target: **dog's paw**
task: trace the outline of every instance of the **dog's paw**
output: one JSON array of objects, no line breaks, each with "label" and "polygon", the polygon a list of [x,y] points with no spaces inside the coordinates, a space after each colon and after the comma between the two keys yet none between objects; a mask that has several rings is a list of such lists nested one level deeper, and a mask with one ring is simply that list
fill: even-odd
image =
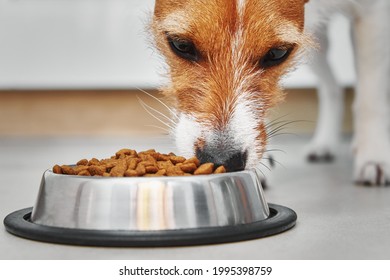
[{"label": "dog's paw", "polygon": [[390,185],[390,152],[386,151],[381,155],[375,155],[373,156],[368,153],[363,154],[359,154],[359,150],[355,159],[354,176],[355,183],[369,186],[373,186],[375,185],[379,186]]},{"label": "dog's paw", "polygon": [[334,160],[336,152],[332,146],[324,144],[311,143],[306,149],[305,152],[306,159],[310,162],[331,162]]}]

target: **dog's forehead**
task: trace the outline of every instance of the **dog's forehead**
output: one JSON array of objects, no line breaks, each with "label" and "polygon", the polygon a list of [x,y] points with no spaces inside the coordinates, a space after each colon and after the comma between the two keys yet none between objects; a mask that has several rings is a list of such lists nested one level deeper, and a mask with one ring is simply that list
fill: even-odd
[{"label": "dog's forehead", "polygon": [[233,0],[229,1],[223,0],[156,0],[154,13],[157,18],[161,19],[170,17],[176,14],[180,14],[182,20],[186,19],[188,22],[195,21],[223,20],[225,22],[237,21],[239,16],[244,16],[244,18],[248,19],[248,17],[257,17],[258,20],[271,16],[284,18],[292,21],[301,26],[303,25],[303,8],[306,0]]},{"label": "dog's forehead", "polygon": [[235,0],[231,1],[219,0],[157,0],[155,7],[155,18],[166,31],[172,33],[185,36],[201,43],[219,40],[223,37],[228,37],[240,30],[251,36],[261,38],[270,39],[277,34],[287,37],[302,31],[304,20],[304,4],[305,0]]}]

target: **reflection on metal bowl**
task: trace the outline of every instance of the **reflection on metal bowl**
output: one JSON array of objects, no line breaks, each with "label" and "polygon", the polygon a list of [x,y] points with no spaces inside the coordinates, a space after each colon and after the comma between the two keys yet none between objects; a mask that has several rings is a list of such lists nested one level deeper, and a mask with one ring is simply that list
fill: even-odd
[{"label": "reflection on metal bowl", "polygon": [[123,230],[152,231],[231,226],[251,223],[267,219],[269,215],[269,209],[264,197],[261,185],[256,172],[251,170],[231,173],[208,175],[173,177],[142,177],[138,178],[122,177],[87,177],[55,174],[51,170],[47,170],[43,176],[37,200],[32,212],[31,221],[36,224],[54,227],[100,230]]}]

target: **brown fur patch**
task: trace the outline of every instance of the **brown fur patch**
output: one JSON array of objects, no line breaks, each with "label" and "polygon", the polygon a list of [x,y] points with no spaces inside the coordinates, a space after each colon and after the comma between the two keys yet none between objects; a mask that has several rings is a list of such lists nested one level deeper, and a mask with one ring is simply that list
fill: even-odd
[{"label": "brown fur patch", "polygon": [[[173,0],[157,0],[152,27],[155,37],[156,45],[164,56],[169,67],[170,83],[162,92],[173,99],[172,103],[180,112],[189,113],[196,118],[198,122],[217,130],[223,130],[231,117],[236,103],[240,96],[245,95],[245,99],[261,106],[256,113],[262,118],[267,111],[283,99],[283,92],[279,85],[279,81],[292,65],[294,56],[301,47],[305,37],[302,33],[304,21],[304,0],[246,0],[243,10],[239,12],[236,1],[200,0],[181,1]],[[167,34],[174,35],[192,42],[199,53],[200,59],[196,62],[186,60],[177,56],[170,48],[166,38]],[[272,47],[294,46],[294,50],[286,61],[280,65],[264,69],[259,68],[259,61]],[[266,135],[263,123],[259,123],[260,132],[258,142],[265,145]],[[283,36],[279,36],[280,30],[288,34],[293,33],[288,42],[282,40]],[[195,145],[202,146],[201,141]]]}]

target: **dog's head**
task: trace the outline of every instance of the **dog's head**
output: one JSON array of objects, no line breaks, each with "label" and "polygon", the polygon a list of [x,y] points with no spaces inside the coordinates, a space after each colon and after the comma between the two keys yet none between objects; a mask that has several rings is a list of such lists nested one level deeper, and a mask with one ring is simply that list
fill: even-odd
[{"label": "dog's head", "polygon": [[173,132],[180,152],[186,156],[196,155],[202,161],[211,161],[218,165],[223,164],[229,171],[233,171],[256,166],[261,158],[267,142],[267,135],[265,123],[266,112],[282,99],[283,95],[279,83],[280,78],[291,66],[298,51],[305,43],[306,37],[303,33],[305,0],[234,0],[230,1],[216,0],[156,0],[152,27],[157,47],[165,58],[169,69],[168,74],[170,82],[163,90],[164,94],[172,98],[172,104],[177,114],[177,121]]}]

